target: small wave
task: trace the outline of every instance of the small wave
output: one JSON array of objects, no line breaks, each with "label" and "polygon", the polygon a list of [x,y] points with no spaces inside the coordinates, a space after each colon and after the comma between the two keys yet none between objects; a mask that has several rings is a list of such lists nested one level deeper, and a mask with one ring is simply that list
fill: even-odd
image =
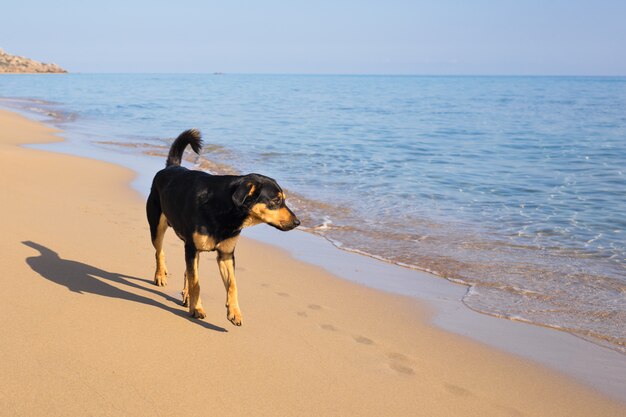
[{"label": "small wave", "polygon": [[331,219],[327,216],[325,216],[323,220],[322,224],[309,228],[309,230],[316,231],[326,231],[331,229],[333,223]]},{"label": "small wave", "polygon": [[55,124],[60,124],[76,120],[78,114],[69,112],[63,109],[61,104],[52,101],[30,98],[17,98],[5,97],[0,99],[0,105],[2,105],[19,112],[24,112],[39,118],[43,116],[47,122],[51,122]]}]

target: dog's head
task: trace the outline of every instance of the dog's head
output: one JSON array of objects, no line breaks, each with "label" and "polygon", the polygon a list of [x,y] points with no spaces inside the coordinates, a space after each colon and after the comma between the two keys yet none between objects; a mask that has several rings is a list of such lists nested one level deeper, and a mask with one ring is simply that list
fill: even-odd
[{"label": "dog's head", "polygon": [[244,226],[250,226],[261,223],[265,223],[283,231],[291,230],[300,225],[300,222],[294,213],[286,206],[285,199],[285,195],[283,191],[276,181],[271,178],[257,174],[250,174],[241,178],[232,195],[233,203],[240,209],[246,211],[248,216],[244,222]]}]

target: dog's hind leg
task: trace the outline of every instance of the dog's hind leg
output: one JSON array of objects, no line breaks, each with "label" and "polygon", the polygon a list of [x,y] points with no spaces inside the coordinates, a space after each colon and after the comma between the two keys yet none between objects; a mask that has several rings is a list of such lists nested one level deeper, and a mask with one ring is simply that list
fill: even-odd
[{"label": "dog's hind leg", "polygon": [[185,244],[185,254],[186,268],[185,275],[187,282],[186,286],[188,291],[189,303],[189,312],[192,317],[202,319],[206,317],[206,315],[203,309],[200,297],[200,290],[198,273],[199,253],[193,244]]},{"label": "dog's hind leg", "polygon": [[150,227],[152,243],[155,249],[156,270],[154,276],[154,283],[158,286],[165,286],[167,283],[167,270],[165,262],[165,256],[163,250],[163,238],[168,226],[167,220],[161,211],[158,199],[152,192],[148,198],[147,207],[147,215]]},{"label": "dog's hind leg", "polygon": [[185,270],[184,279],[184,287],[181,293],[182,297],[182,305],[184,306],[188,306],[189,304],[189,298],[188,283],[186,275],[186,271]]},{"label": "dog's hind leg", "polygon": [[218,254],[217,259],[220,272],[227,294],[226,304],[228,320],[237,326],[241,326],[242,322],[242,318],[238,303],[238,296],[234,270],[235,266],[234,252],[223,252],[218,250]]}]

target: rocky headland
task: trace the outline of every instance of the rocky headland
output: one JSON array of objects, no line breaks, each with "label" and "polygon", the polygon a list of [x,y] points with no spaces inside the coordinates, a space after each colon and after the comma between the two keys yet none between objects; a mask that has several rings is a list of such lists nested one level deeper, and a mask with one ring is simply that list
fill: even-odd
[{"label": "rocky headland", "polygon": [[51,63],[43,63],[24,57],[9,54],[0,48],[0,73],[66,73],[68,71],[55,64]]}]

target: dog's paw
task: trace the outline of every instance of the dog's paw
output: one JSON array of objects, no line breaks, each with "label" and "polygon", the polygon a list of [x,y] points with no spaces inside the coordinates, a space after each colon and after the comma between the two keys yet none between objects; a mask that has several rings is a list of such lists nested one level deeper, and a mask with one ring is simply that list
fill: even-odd
[{"label": "dog's paw", "polygon": [[189,305],[189,296],[188,292],[184,291],[181,292],[182,298],[182,305],[186,307],[190,306]]},{"label": "dog's paw", "polygon": [[167,284],[167,273],[164,273],[160,274],[155,274],[154,280],[154,284],[158,286],[166,286]]},{"label": "dog's paw", "polygon": [[196,307],[196,308],[191,310],[190,312],[190,316],[191,316],[194,318],[200,319],[204,319],[206,316],[206,314],[202,307]]},{"label": "dog's paw", "polygon": [[242,324],[242,318],[240,310],[237,308],[230,308],[230,306],[227,310],[227,317],[230,322],[237,326],[241,326]]}]

